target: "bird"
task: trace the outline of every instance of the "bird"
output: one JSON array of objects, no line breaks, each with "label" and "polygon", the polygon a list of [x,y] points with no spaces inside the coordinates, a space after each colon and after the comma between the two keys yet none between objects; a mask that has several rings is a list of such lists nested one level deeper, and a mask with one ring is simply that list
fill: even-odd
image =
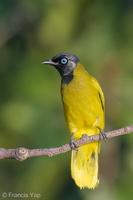
[{"label": "bird", "polygon": [[[68,53],[61,53],[48,60],[46,60],[41,64],[48,64],[54,66],[59,73],[61,77],[61,94],[64,111],[64,114],[67,126],[71,134],[72,140],[76,140],[80,138],[85,135],[91,136],[94,135],[101,134],[101,131],[104,130],[105,101],[103,92],[97,80],[88,73],[79,59],[76,55]],[[75,182],[77,186],[81,189],[85,188],[92,189],[96,188],[99,184],[98,171],[98,155],[100,152],[100,141],[95,141],[81,146],[77,148],[72,148],[71,159],[71,175]]]}]

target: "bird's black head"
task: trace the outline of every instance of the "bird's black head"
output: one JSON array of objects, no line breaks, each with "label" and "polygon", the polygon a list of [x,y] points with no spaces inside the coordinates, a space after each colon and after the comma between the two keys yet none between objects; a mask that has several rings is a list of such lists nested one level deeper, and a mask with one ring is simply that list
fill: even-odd
[{"label": "bird's black head", "polygon": [[52,59],[44,61],[43,64],[49,64],[54,66],[59,72],[63,80],[65,79],[69,79],[67,78],[70,77],[72,78],[73,74],[73,71],[76,66],[76,64],[80,61],[75,55],[67,53],[62,53],[64,54],[60,54],[53,57]]}]

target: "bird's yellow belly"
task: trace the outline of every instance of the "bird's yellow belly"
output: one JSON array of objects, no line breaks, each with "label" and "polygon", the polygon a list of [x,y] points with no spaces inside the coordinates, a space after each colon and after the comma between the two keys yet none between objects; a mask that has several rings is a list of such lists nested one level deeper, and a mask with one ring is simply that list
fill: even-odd
[{"label": "bird's yellow belly", "polygon": [[78,109],[73,109],[69,108],[66,115],[65,114],[67,125],[71,133],[74,133],[74,138],[77,139],[81,137],[83,133],[84,134],[88,134],[89,136],[91,135],[98,134],[99,130],[98,133],[96,130],[99,125],[100,116],[97,115],[97,116],[91,111],[88,112],[90,113],[84,112],[83,111],[81,107],[81,110],[78,106]]},{"label": "bird's yellow belly", "polygon": [[103,129],[103,111],[101,110],[101,106],[98,100],[96,95],[80,90],[80,88],[76,90],[76,87],[75,90],[72,89],[72,85],[70,85],[71,87],[68,87],[68,84],[66,88],[65,86],[61,89],[63,89],[63,96],[62,98],[64,107],[64,111],[67,124],[69,131],[70,129],[71,134],[74,133],[74,138],[77,139],[83,136],[81,135],[84,134],[88,134],[90,137],[90,135],[99,134],[99,130],[98,127]]}]

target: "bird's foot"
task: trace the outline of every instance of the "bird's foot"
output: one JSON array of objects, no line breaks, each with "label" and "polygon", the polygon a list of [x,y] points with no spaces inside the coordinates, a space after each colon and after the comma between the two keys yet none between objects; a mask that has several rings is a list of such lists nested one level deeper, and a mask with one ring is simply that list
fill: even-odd
[{"label": "bird's foot", "polygon": [[99,138],[99,140],[103,140],[106,141],[107,137],[103,129],[102,129],[98,127],[100,131]]},{"label": "bird's foot", "polygon": [[70,142],[70,146],[72,150],[78,151],[77,146],[75,144],[74,134],[73,132],[71,138]]}]

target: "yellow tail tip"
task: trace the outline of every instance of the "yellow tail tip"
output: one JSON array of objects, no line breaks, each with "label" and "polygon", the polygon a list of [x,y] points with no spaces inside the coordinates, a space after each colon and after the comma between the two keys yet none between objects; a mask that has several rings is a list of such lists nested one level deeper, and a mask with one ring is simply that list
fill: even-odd
[{"label": "yellow tail tip", "polygon": [[76,184],[80,189],[85,188],[93,189],[97,187],[99,183],[98,176],[98,143],[96,142],[92,144],[87,144],[80,147],[79,147],[77,152],[73,151],[75,150],[72,151],[71,162],[71,171],[72,177],[75,181]]},{"label": "yellow tail tip", "polygon": [[99,185],[99,180],[96,180],[98,181],[94,184],[95,183],[91,184],[83,185],[85,184],[81,185],[82,184],[79,185],[75,182],[77,186],[81,189],[87,188],[90,189],[94,189],[98,187]]}]

